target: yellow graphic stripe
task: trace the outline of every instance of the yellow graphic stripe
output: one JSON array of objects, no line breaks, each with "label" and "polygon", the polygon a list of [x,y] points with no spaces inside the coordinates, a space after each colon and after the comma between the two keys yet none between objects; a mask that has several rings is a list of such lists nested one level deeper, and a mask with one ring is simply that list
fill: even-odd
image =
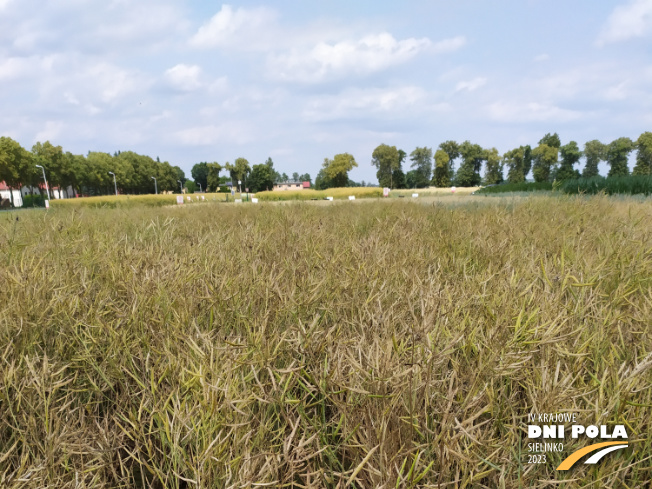
[{"label": "yellow graphic stripe", "polygon": [[569,470],[578,460],[589,453],[593,452],[602,448],[615,445],[627,445],[629,442],[620,441],[615,442],[606,442],[590,445],[574,452],[570,455],[558,466],[556,470],[561,471]]}]

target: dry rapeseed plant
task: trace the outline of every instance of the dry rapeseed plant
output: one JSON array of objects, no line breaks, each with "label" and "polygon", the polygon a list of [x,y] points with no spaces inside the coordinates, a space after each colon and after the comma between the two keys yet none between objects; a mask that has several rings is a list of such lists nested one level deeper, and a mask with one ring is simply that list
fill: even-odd
[{"label": "dry rapeseed plant", "polygon": [[[75,209],[0,214],[0,487],[12,488],[369,487],[515,488],[520,487],[642,487],[651,484],[652,334],[652,238],[650,202],[594,198],[535,197],[518,200],[483,198],[478,205],[421,204],[402,200],[387,202],[240,206],[217,204],[181,208]],[[606,457],[600,464],[555,473],[562,454],[543,465],[526,464],[526,415],[531,412],[574,411],[585,424],[622,423],[629,428],[631,449]]]}]

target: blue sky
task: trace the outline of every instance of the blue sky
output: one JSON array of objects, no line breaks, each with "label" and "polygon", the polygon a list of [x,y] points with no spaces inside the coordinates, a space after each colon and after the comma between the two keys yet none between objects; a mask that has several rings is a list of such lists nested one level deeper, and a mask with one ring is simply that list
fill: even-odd
[{"label": "blue sky", "polygon": [[379,143],[393,144],[409,153],[417,146],[437,147],[443,140],[469,141],[504,152],[522,144],[535,144],[546,132],[558,132],[563,144],[575,139],[581,146],[591,138],[607,142],[625,135],[633,139],[652,127],[652,0],[602,1],[476,0],[332,1],[218,2],[184,0],[58,0],[54,3],[31,0],[0,0],[0,134],[12,137],[26,147],[46,139],[72,152],[132,150],[180,165],[188,174],[194,162],[205,161],[232,162],[241,155],[256,165],[271,156],[278,171],[316,174],[324,158],[348,151],[360,165],[350,175],[355,180],[376,181],[370,154]]}]

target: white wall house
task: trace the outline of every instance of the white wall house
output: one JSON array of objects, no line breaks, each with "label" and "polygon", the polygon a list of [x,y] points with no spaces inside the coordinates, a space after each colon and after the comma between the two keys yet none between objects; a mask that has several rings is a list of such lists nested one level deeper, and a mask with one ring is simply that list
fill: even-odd
[{"label": "white wall house", "polygon": [[[15,207],[23,207],[23,197],[32,194],[32,193],[38,195],[40,192],[39,187],[35,187],[23,186],[20,190],[16,189],[10,189],[4,182],[0,182],[0,199],[8,199],[12,201]],[[73,189],[69,187],[66,189],[60,189],[56,186],[55,188],[49,188],[50,198],[59,199],[70,198],[75,196]]]}]

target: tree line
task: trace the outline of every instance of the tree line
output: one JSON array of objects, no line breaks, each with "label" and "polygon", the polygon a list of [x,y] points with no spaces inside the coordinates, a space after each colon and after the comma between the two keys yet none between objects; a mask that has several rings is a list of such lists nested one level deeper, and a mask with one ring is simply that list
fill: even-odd
[{"label": "tree line", "polygon": [[[582,151],[575,140],[563,145],[557,133],[545,135],[534,148],[528,145],[512,149],[501,155],[496,148],[487,149],[468,141],[461,143],[446,141],[440,144],[434,154],[430,147],[417,148],[409,155],[412,169],[404,174],[403,165],[408,156],[406,152],[386,144],[381,144],[373,151],[371,164],[376,167],[379,184],[384,187],[395,188],[421,188],[429,186],[446,187],[453,185],[464,187],[477,186],[481,184],[518,183],[524,182],[530,173],[536,182],[559,181],[582,177],[590,178],[599,175],[598,164],[605,161],[609,167],[608,177],[629,175],[628,161],[630,154],[636,150],[636,164],[632,173],[636,175],[652,175],[652,132],[645,132],[635,141],[623,136],[605,145],[597,140],[586,142]],[[586,162],[581,174],[577,167],[582,156]],[[484,166],[484,176],[480,175]]]},{"label": "tree line", "polygon": [[[226,162],[225,164],[202,162],[194,165],[191,171],[193,179],[205,189],[215,191],[228,182],[235,184],[240,180],[242,188],[248,188],[250,192],[258,192],[268,190],[272,190],[275,183],[300,182],[308,182],[318,190],[336,187],[345,187],[366,186],[366,182],[355,182],[349,178],[348,173],[358,165],[353,156],[347,153],[336,154],[332,159],[325,158],[313,185],[312,179],[309,173],[301,174],[295,171],[291,177],[275,170],[273,161],[270,157],[263,163],[251,166],[245,158],[237,158],[233,164]],[[223,170],[227,171],[227,176],[219,176]]]},{"label": "tree line", "polygon": [[[251,166],[247,159],[240,157],[235,160],[233,164],[227,162],[223,164],[215,162],[201,162],[194,165],[191,170],[192,177],[197,184],[201,185],[204,190],[217,191],[229,182],[235,185],[239,181],[244,182],[240,185],[244,189],[248,188],[250,192],[258,192],[268,190],[272,190],[275,183],[300,182],[307,181],[313,184],[309,173],[301,174],[294,172],[291,177],[284,173],[280,173],[275,170],[273,161],[270,156],[264,163]],[[219,176],[223,170],[227,172],[228,176]]]},{"label": "tree line", "polygon": [[49,187],[72,188],[75,193],[85,195],[98,195],[114,193],[114,177],[108,172],[113,172],[118,189],[123,193],[136,194],[154,193],[156,187],[160,191],[173,191],[180,188],[180,183],[185,183],[185,176],[182,169],[169,163],[130,151],[111,154],[100,152],[90,152],[85,156],[63,151],[61,146],[55,146],[48,141],[34,144],[30,151],[23,148],[19,143],[8,137],[0,137],[0,181],[4,181],[9,188],[18,189],[27,186],[40,189],[43,184],[43,172],[37,165],[42,166],[45,171]]},{"label": "tree line", "polygon": [[[582,150],[574,140],[562,145],[557,133],[545,135],[534,148],[529,145],[514,148],[501,155],[496,148],[487,149],[470,142],[445,141],[434,151],[427,147],[418,147],[409,154],[395,146],[381,144],[373,150],[371,164],[376,167],[379,186],[394,188],[410,188],[488,185],[506,182],[515,183],[524,182],[531,172],[533,179],[538,182],[597,176],[600,162],[606,162],[609,167],[608,176],[629,175],[628,160],[631,153],[636,150],[636,164],[632,173],[636,175],[652,175],[652,132],[645,132],[635,141],[623,136],[607,144],[594,140],[586,142]],[[72,188],[76,194],[89,195],[109,194],[114,191],[113,173],[120,193],[137,194],[153,193],[156,185],[159,191],[175,191],[183,185],[192,192],[196,183],[205,191],[220,191],[229,180],[234,184],[243,182],[240,188],[255,192],[273,189],[274,183],[312,181],[310,174],[294,172],[291,177],[277,171],[271,158],[262,163],[251,166],[245,158],[239,157],[232,163],[202,162],[194,165],[191,172],[194,181],[187,180],[181,167],[130,151],[113,153],[90,152],[85,156],[64,152],[60,146],[38,142],[28,151],[10,137],[0,137],[0,180],[13,190],[26,186],[39,189],[42,183],[41,165],[45,171],[50,187]],[[343,153],[325,159],[313,185],[319,190],[335,187],[366,186],[365,182],[357,183],[349,179],[349,172],[359,165],[350,153]],[[586,163],[581,174],[577,166],[583,156]],[[409,155],[410,170],[405,173],[403,167]],[[225,170],[228,176],[219,176]]]}]

